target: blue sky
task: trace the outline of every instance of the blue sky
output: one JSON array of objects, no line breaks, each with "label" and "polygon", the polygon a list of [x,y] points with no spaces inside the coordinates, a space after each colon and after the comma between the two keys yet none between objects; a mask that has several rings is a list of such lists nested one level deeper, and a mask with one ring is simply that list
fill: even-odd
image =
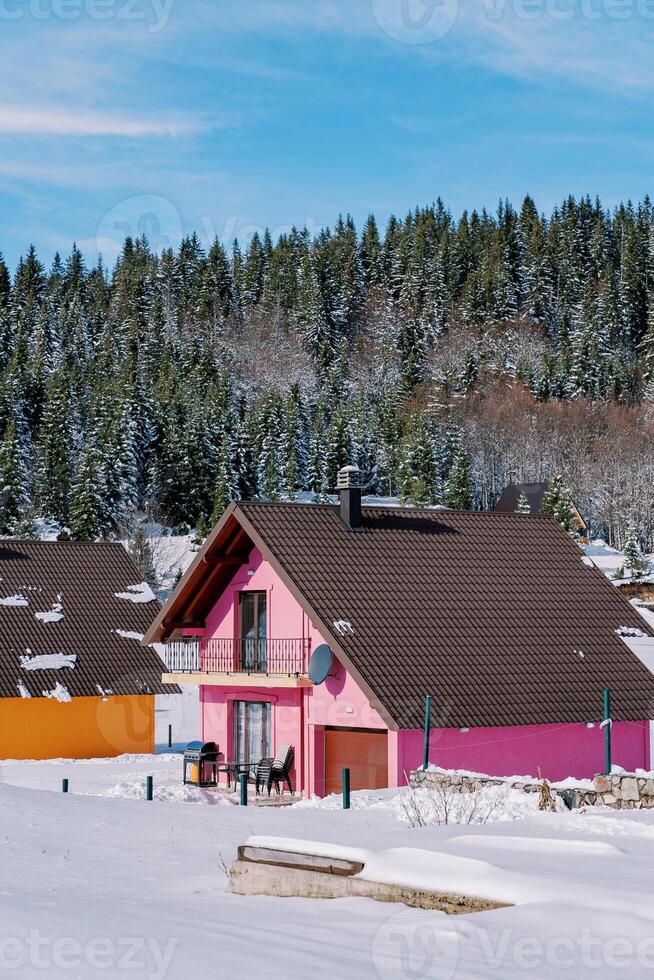
[{"label": "blue sky", "polygon": [[247,238],[254,228],[270,227],[274,235],[294,223],[316,229],[349,210],[360,224],[371,210],[380,220],[441,196],[457,215],[464,208],[494,207],[501,196],[518,203],[528,191],[545,211],[568,193],[600,195],[608,205],[652,191],[654,80],[654,0],[212,0],[0,0],[0,247],[11,266],[32,241],[46,262],[76,241],[92,263],[100,250],[109,265],[124,234],[147,231],[158,245],[177,242],[182,234],[196,229],[203,240]]}]

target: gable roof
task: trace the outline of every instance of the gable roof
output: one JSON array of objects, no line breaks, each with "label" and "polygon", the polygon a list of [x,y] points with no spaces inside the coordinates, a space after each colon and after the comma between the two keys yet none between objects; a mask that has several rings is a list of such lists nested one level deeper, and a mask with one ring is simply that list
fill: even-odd
[{"label": "gable roof", "polygon": [[[25,696],[40,697],[61,683],[72,696],[99,696],[101,692],[122,695],[177,692],[177,687],[163,684],[161,680],[163,665],[155,650],[139,643],[160,604],[146,587],[139,589],[141,574],[121,544],[103,543],[0,540],[0,697],[20,697],[21,686]],[[53,664],[53,669],[28,669],[32,658],[54,654],[76,657],[73,667],[54,668],[56,660],[41,661],[44,665]],[[123,593],[148,600],[138,602],[118,597],[115,593]],[[120,633],[135,634],[131,639]]]},{"label": "gable roof", "polygon": [[[615,632],[622,626],[649,632],[647,624],[598,569],[588,566],[585,556],[553,519],[543,516],[376,507],[363,508],[361,530],[352,531],[341,520],[334,506],[242,502],[230,506],[146,637],[159,639],[181,624],[199,626],[251,545],[256,545],[279,573],[315,625],[392,728],[421,728],[425,694],[432,694],[434,727],[467,727],[598,721],[604,686],[612,689],[614,719],[637,720],[654,717],[654,679]],[[353,633],[340,634],[334,624],[341,619],[352,624]]]}]

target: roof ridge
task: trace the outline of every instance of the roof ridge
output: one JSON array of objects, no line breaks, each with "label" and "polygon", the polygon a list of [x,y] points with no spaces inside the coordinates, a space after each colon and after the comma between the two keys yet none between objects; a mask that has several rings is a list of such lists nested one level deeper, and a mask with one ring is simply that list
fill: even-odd
[{"label": "roof ridge", "polygon": [[[523,518],[552,520],[552,516],[540,513],[527,513],[456,509],[439,505],[419,507],[412,506],[377,504],[365,504],[365,496],[362,501],[362,511],[368,511],[375,510],[385,512],[398,512],[408,516],[420,513],[433,515],[437,514],[460,515],[497,518]],[[338,509],[338,503],[321,503],[294,501],[278,501],[236,500],[236,506],[252,506],[269,508],[278,507],[282,508],[315,509],[325,509],[334,510]]]},{"label": "roof ridge", "polygon": [[119,541],[87,541],[76,539],[65,539],[61,540],[55,539],[29,539],[5,537],[0,539],[0,547],[3,543],[12,544],[32,545],[38,546],[43,545],[50,546],[54,545],[71,546],[71,545],[78,546],[107,547],[119,547],[126,551],[123,543]]}]

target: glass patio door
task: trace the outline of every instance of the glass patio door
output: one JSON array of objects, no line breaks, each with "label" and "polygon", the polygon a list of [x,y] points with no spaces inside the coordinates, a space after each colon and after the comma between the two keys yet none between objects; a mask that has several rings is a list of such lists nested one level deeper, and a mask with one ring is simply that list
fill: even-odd
[{"label": "glass patio door", "polygon": [[267,605],[265,592],[247,591],[240,593],[239,603],[241,662],[240,669],[266,673],[267,665]]},{"label": "glass patio door", "polygon": [[270,703],[234,701],[235,751],[236,761],[240,763],[255,763],[271,755],[271,707]]}]

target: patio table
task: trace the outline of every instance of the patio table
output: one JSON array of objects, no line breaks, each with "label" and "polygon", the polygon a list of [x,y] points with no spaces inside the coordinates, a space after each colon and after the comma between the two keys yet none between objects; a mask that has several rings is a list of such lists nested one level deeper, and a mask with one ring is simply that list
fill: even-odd
[{"label": "patio table", "polygon": [[256,768],[258,763],[252,762],[234,762],[221,762],[218,767],[218,771],[226,772],[227,778],[227,786],[231,789],[231,777],[233,777],[234,785],[237,786],[239,777],[243,772],[248,774]]}]

